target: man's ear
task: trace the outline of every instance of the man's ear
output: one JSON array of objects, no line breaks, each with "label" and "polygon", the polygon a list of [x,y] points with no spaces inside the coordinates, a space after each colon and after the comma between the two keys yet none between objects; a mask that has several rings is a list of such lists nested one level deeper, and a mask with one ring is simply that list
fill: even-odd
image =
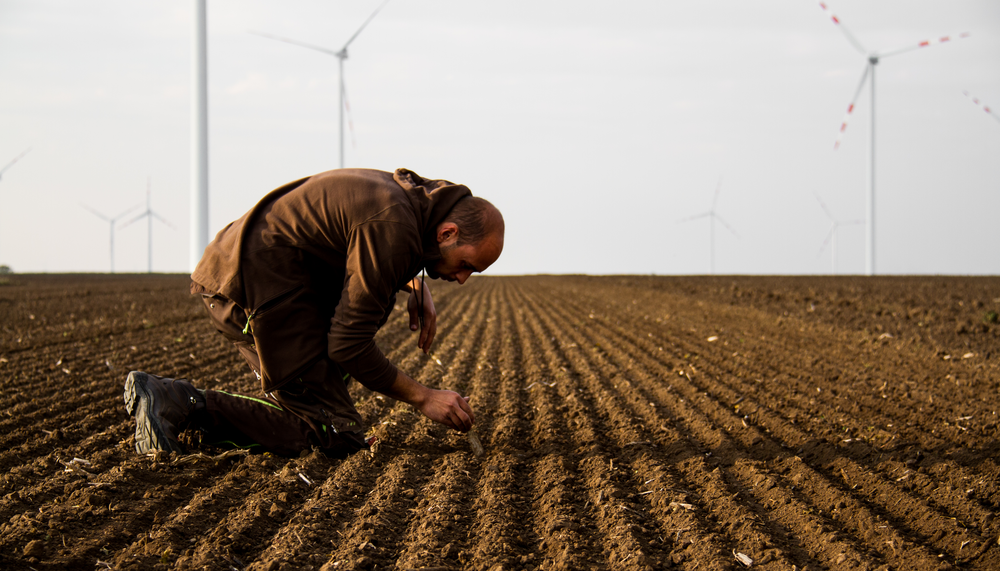
[{"label": "man's ear", "polygon": [[439,225],[437,233],[437,239],[438,245],[447,245],[454,241],[457,241],[459,230],[456,224],[452,222],[444,222]]}]

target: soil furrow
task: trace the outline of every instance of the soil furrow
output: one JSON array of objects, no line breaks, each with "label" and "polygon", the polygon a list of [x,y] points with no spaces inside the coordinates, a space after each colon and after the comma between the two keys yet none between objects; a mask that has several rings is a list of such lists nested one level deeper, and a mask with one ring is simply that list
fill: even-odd
[{"label": "soil furrow", "polygon": [[519,344],[508,334],[514,323],[514,306],[509,290],[502,281],[489,280],[490,300],[487,321],[490,325],[486,333],[488,345],[481,354],[473,386],[478,415],[476,428],[485,450],[477,488],[478,494],[473,505],[474,519],[470,527],[472,569],[491,569],[496,565],[516,568],[537,563],[534,547],[542,542],[534,530],[523,523],[532,520],[531,501],[522,493],[532,474],[527,459],[532,452],[528,444],[531,409],[521,383],[523,360]]},{"label": "soil furrow", "polygon": [[[819,358],[809,357],[810,369],[804,370],[794,366],[795,360],[788,360],[786,356],[800,354],[804,351],[800,343],[791,348],[790,341],[804,339],[806,334],[802,328],[793,335],[786,335],[779,319],[777,329],[758,341],[755,336],[739,337],[740,343],[746,342],[753,354],[763,353],[758,360],[767,363],[781,363],[781,369],[763,371],[763,377],[783,375],[783,381],[794,385],[800,383],[799,379],[810,379],[810,383],[799,386],[802,390],[792,392],[793,396],[807,394],[817,385],[827,385],[827,379],[838,380],[844,369],[842,362],[825,370],[824,374],[814,375],[815,368],[822,364]],[[727,310],[726,328],[707,326],[699,321],[703,329],[710,332],[700,336],[694,336],[688,330],[679,331],[675,328],[661,342],[677,346],[678,353],[697,355],[698,360],[715,355],[705,337],[724,329],[731,330],[739,326],[745,312]],[[842,416],[850,423],[857,416],[868,418],[870,411],[878,411],[882,414],[891,413],[889,420],[882,425],[893,424],[892,420],[907,416],[908,409],[898,407],[892,399],[886,402],[878,396],[867,401],[870,406],[861,414]],[[824,394],[812,394],[808,400],[824,399],[833,401],[829,408],[855,405],[855,400],[834,397],[838,389],[843,387],[843,382],[823,387],[829,390]],[[883,395],[888,381],[869,379],[872,386],[858,394],[865,400],[873,390]],[[814,347],[828,345],[832,340],[824,339],[821,334],[811,335],[806,346]],[[871,364],[860,365],[856,366],[859,373],[854,383],[872,376]],[[854,360],[862,364],[871,357],[859,354]],[[726,368],[733,358],[729,358],[718,363],[722,368]],[[666,327],[655,323],[646,325],[653,329]],[[727,335],[721,335],[721,344],[726,345]],[[906,379],[899,379],[893,386],[906,383]],[[630,308],[628,304],[623,305],[627,312]],[[878,384],[883,384],[882,390],[878,391]],[[623,304],[619,302],[616,307],[621,308]]]},{"label": "soil furrow", "polygon": [[[969,483],[978,482],[975,487],[979,495],[989,496],[993,494],[994,482],[967,470],[951,461],[928,451],[925,464],[943,466],[937,472],[947,475],[948,480],[935,487],[948,490],[927,496],[933,505],[945,511],[951,516],[983,525],[991,516],[989,509],[968,500]],[[870,468],[881,470],[884,464],[880,462],[873,467],[870,458],[877,454],[882,458],[885,448],[870,449],[859,442],[845,449],[840,443],[858,441],[851,438],[844,439],[842,433],[826,438],[858,462],[867,462]],[[746,395],[758,392],[758,387],[762,386],[764,391],[775,392],[777,383],[752,383],[742,382],[733,387],[733,393],[721,396],[720,400],[727,398],[732,402],[743,401]],[[747,371],[734,370],[726,366],[715,370],[717,379],[739,379],[749,376]],[[773,420],[775,409],[760,405],[747,399],[743,404],[743,409],[759,415],[762,410],[769,413],[769,420]],[[615,334],[623,338],[627,338],[639,347],[646,344],[646,340],[618,327],[614,327]],[[791,418],[794,425],[795,413],[789,413],[787,403],[779,400],[780,408],[785,416]],[[803,440],[797,443],[786,443],[785,446],[796,447],[805,445],[807,441]],[[851,416],[860,417],[864,415],[864,411],[853,411]],[[914,452],[903,450],[906,455],[912,457]],[[698,368],[705,371],[704,360]],[[925,453],[921,450],[917,456],[924,457]],[[894,423],[881,421],[891,427]],[[800,415],[809,416],[804,411]],[[727,381],[722,386],[730,385]],[[782,431],[775,430],[779,435]],[[782,395],[789,394],[787,390]]]},{"label": "soil furrow", "polygon": [[[348,459],[335,474],[335,479],[378,480],[363,502],[355,494],[353,499],[345,498],[337,491],[324,492],[332,498],[319,503],[324,506],[334,502],[338,504],[337,512],[355,514],[351,519],[342,521],[340,528],[334,530],[338,537],[328,558],[332,562],[352,562],[362,566],[395,559],[407,543],[398,540],[399,534],[392,531],[406,525],[410,516],[404,508],[417,492],[411,486],[422,489],[425,476],[414,478],[412,472],[425,473],[431,467],[426,453],[418,456],[406,453],[386,465],[385,461],[396,448],[425,448],[426,420],[410,412],[407,405],[398,404],[393,407],[381,405],[378,417],[362,406],[362,413],[375,424],[372,433],[380,438],[374,461],[359,467],[355,457]],[[273,542],[270,552],[302,549],[325,544],[328,540],[323,537],[324,526],[320,524],[302,524],[313,519],[313,514],[300,509],[288,522]],[[481,332],[463,336],[461,327],[440,329],[438,342],[442,355],[448,358],[465,351],[476,343]],[[417,363],[424,361],[421,376],[431,374],[440,366],[410,348],[400,362],[404,370],[421,368]],[[351,491],[354,487],[336,483],[331,489]],[[474,297],[461,300],[461,304],[475,303]],[[383,397],[377,396],[368,402],[386,402]],[[269,560],[271,553],[263,553],[258,559]],[[471,326],[481,328],[481,324],[472,321]],[[329,480],[323,488],[330,487]]]},{"label": "soil furrow", "polygon": [[[944,533],[943,535],[940,531],[943,526],[947,527],[948,514],[942,517],[938,516],[936,522],[933,513],[925,509],[914,508],[920,510],[919,518],[922,520],[930,519],[931,521],[925,526],[925,529],[937,529],[936,534],[939,536],[944,535],[944,545],[939,545],[939,548],[947,550],[946,545],[953,544],[950,550],[956,558],[961,558],[962,542],[955,540],[949,540],[947,536],[961,535],[966,543],[982,544],[982,538],[975,535],[968,535],[964,527],[952,534]],[[914,514],[910,513],[897,514],[898,519],[913,521]],[[751,446],[762,437],[759,435],[753,435],[750,441]],[[882,504],[881,509],[888,509],[891,513],[893,506],[889,506]],[[728,397],[729,402],[733,402],[735,398],[735,394],[730,394]],[[706,389],[707,387],[699,385],[696,391],[700,392]],[[922,501],[914,499],[910,502],[922,505]],[[886,492],[894,496],[898,496],[898,492]],[[761,457],[766,461],[771,454]],[[693,391],[691,395],[693,397],[699,393]],[[716,421],[726,422],[724,417]],[[716,382],[713,386],[717,388],[720,386]],[[836,456],[836,454],[827,454],[824,456]],[[988,518],[988,513],[983,516]],[[850,465],[857,467],[855,463]],[[901,501],[897,498],[897,504]],[[691,378],[689,374],[688,378]]]},{"label": "soil furrow", "polygon": [[133,447],[133,420],[123,411],[120,388],[129,369],[191,379],[198,387],[257,394],[259,384],[229,342],[213,329],[185,276],[12,276],[0,286],[0,566],[14,570],[67,568],[317,570],[417,569],[742,569],[738,554],[762,569],[1000,569],[1000,439],[1000,319],[1000,281],[993,277],[760,277],[550,276],[474,278],[466,284],[432,283],[439,322],[432,356],[417,350],[403,293],[376,341],[393,363],[431,386],[457,390],[471,397],[485,454],[476,459],[463,435],[431,422],[414,409],[352,382],[349,393],[379,442],[375,452],[334,461],[314,452],[292,459],[238,455],[209,459],[221,451],[190,442],[203,456],[137,456]]},{"label": "soil furrow", "polygon": [[[633,443],[647,445],[654,437],[640,424],[623,422],[622,418],[635,418],[635,409],[623,410],[623,406],[616,403],[612,391],[631,393],[631,382],[618,376],[619,366],[600,357],[604,352],[592,352],[590,356],[580,355],[576,348],[594,343],[594,340],[585,340],[586,330],[579,330],[580,336],[570,336],[574,340],[571,360],[591,379],[595,379],[599,383],[589,391],[600,396],[590,406],[601,410],[604,416],[613,422],[617,418],[617,428],[607,431],[616,433],[624,446]],[[729,500],[728,487],[717,478],[713,478],[701,488],[697,486],[699,482],[690,478],[697,477],[697,469],[688,471],[675,486],[697,490],[705,496],[709,505],[726,513],[735,514],[738,521],[752,521],[751,514],[743,512],[742,507]],[[733,545],[746,545],[752,541],[759,543],[758,537],[766,537],[766,533],[759,529],[748,530],[757,534],[753,538],[746,528],[751,526],[744,525],[735,531],[735,535],[722,540]],[[612,385],[609,380],[600,381],[602,375],[597,375],[594,371],[601,371],[618,379],[619,384],[630,386],[627,390],[618,384]],[[674,547],[672,557],[682,561],[685,556],[682,544]],[[701,462],[700,454],[692,450],[686,450],[684,456],[695,458],[695,462]],[[661,520],[660,528],[673,529],[677,526]],[[720,546],[716,546],[715,558],[719,560],[724,552]],[[689,505],[686,497],[680,501],[673,502],[673,506]],[[647,419],[654,427],[660,423],[657,419]],[[660,472],[654,463],[650,473]],[[706,523],[702,528],[716,527]],[[649,399],[642,399],[642,403],[649,403]],[[679,466],[683,467],[687,464],[680,461]],[[712,519],[714,514],[708,514],[707,518]],[[633,495],[637,495],[639,491],[633,491]]]},{"label": "soil furrow", "polygon": [[[622,406],[615,396],[620,390],[608,380],[617,374],[617,367],[607,362],[594,361],[578,350],[583,344],[581,336],[568,335],[574,343],[550,349],[572,368],[571,374],[581,380],[582,389],[565,397],[572,405],[569,414],[585,420],[578,425],[585,439],[594,438],[596,453],[585,460],[590,484],[596,493],[592,499],[600,511],[603,529],[611,531],[616,547],[611,549],[611,563],[616,564],[634,555],[640,567],[646,559],[658,560],[663,558],[664,541],[654,542],[655,535],[646,528],[655,527],[640,504],[650,500],[633,500],[646,495],[640,487],[648,481],[643,474],[656,473],[665,478],[659,463],[646,452],[651,436],[641,423],[635,422],[635,411]],[[538,300],[533,303],[540,308],[538,314],[541,319],[539,337],[546,340],[552,332],[569,330],[551,321],[552,308]],[[661,511],[657,517],[660,528],[677,529],[676,521],[664,521]],[[688,544],[675,545],[671,560],[683,560],[685,555],[680,553]],[[592,421],[587,418],[586,411],[599,411],[600,415]],[[622,541],[622,529],[636,533],[625,533],[626,537],[634,535],[631,541]],[[629,554],[615,559],[615,548]],[[676,488],[688,486],[683,481],[670,485]],[[715,540],[704,541],[704,547],[712,548]],[[714,545],[716,558],[722,551],[718,545]],[[601,502],[615,505],[613,510],[603,506]],[[606,483],[613,483],[612,487],[604,488]],[[655,512],[656,503],[649,503]],[[641,463],[645,470],[636,468]]]},{"label": "soil furrow", "polygon": [[[543,569],[577,569],[607,566],[606,554],[599,552],[602,562],[581,555],[593,546],[602,551],[603,533],[589,522],[593,512],[579,506],[579,499],[587,498],[597,492],[585,488],[579,470],[580,462],[594,444],[593,433],[589,439],[564,417],[567,406],[552,399],[553,392],[558,392],[561,397],[569,392],[569,378],[562,363],[555,362],[551,353],[532,344],[532,307],[525,303],[523,293],[514,287],[511,296],[513,306],[518,308],[514,315],[513,325],[523,361],[522,369],[529,405],[533,412],[530,459],[531,498],[534,510],[533,533],[539,540],[537,556],[529,556],[529,563]],[[551,392],[554,384],[560,388]]]}]

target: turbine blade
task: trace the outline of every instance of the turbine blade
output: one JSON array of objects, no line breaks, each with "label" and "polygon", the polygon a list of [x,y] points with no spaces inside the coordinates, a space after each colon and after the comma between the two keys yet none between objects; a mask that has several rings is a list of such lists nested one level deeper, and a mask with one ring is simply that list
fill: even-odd
[{"label": "turbine blade", "polygon": [[120,218],[126,214],[142,206],[141,204],[136,204],[131,207],[120,213],[112,219],[109,220],[112,221],[116,220]]},{"label": "turbine blade", "polygon": [[347,116],[350,134],[351,134],[352,148],[356,149],[356,139],[355,132],[353,128],[353,120],[349,103],[346,91],[346,82],[342,81],[342,96]]},{"label": "turbine blade", "polygon": [[387,4],[389,0],[385,0],[371,15],[345,44],[341,50],[341,53],[345,53],[348,47],[358,36],[365,27],[370,23],[383,7]]},{"label": "turbine blade", "polygon": [[109,218],[105,215],[85,204],[81,203],[80,205],[84,208],[102,219],[106,221],[113,222],[113,219]]},{"label": "turbine blade", "polygon": [[836,224],[833,224],[817,254],[817,258],[822,255],[827,246],[830,242],[836,230],[837,226]]},{"label": "turbine blade", "polygon": [[971,99],[971,101],[982,109],[1000,123],[1000,116],[995,112],[987,105],[983,103],[976,97],[972,96],[972,94],[967,91],[963,91],[964,94]]},{"label": "turbine blade", "polygon": [[822,208],[828,217],[832,221],[837,222],[828,208],[822,200],[818,194],[815,194],[816,199],[818,200]]},{"label": "turbine blade", "polygon": [[319,46],[270,34],[253,30],[249,30],[250,33],[271,39],[311,49],[325,53],[329,55],[338,56],[338,52]]},{"label": "turbine blade", "polygon": [[848,120],[855,107],[855,104],[867,80],[871,66],[866,63],[862,76],[855,93],[850,103],[843,119],[837,135],[834,148],[835,150],[839,147],[843,134],[847,128]]},{"label": "turbine blade", "polygon": [[711,212],[714,213],[718,197],[720,193],[721,189],[722,177],[720,176],[713,198],[712,204],[712,208]]},{"label": "turbine blade", "polygon": [[154,212],[150,211],[149,213],[151,217],[155,218],[166,225],[172,229],[176,228],[168,221],[158,214]]},{"label": "turbine blade", "polygon": [[739,238],[740,236],[726,221],[719,216],[713,212],[712,216],[725,226],[725,227],[737,237]]},{"label": "turbine blade", "polygon": [[965,32],[956,36],[944,36],[934,39],[924,40],[914,45],[878,53],[876,56],[880,58],[899,54],[936,44],[943,43],[959,39],[962,39],[970,36],[972,32]]},{"label": "turbine blade", "polygon": [[31,149],[30,147],[24,151],[17,156],[1,169],[0,170],[0,175],[1,175],[12,166],[19,160],[25,156]]},{"label": "turbine blade", "polygon": [[819,4],[822,9],[826,12],[852,45],[863,55],[868,55],[868,52],[861,44],[848,30],[841,22],[837,16],[832,13],[832,12],[824,2],[820,2]]},{"label": "turbine blade", "polygon": [[680,223],[684,222],[691,221],[707,217],[713,214],[710,212],[706,212],[692,216],[683,218],[678,220],[677,223]]},{"label": "turbine blade", "polygon": [[148,210],[135,217],[119,226],[119,228],[123,228],[128,226],[137,221],[151,214]]}]

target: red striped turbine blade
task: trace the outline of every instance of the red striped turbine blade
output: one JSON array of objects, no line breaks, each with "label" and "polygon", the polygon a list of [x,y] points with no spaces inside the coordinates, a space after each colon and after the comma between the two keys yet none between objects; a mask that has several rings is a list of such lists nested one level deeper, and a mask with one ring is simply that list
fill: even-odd
[{"label": "red striped turbine blade", "polygon": [[944,36],[934,39],[923,40],[914,45],[879,53],[876,57],[884,57],[918,49],[936,44],[938,44],[965,38],[971,36],[971,32],[965,32],[956,36]]},{"label": "red striped turbine blade", "polygon": [[848,107],[838,132],[834,147],[835,151],[839,147],[843,134],[847,127],[848,121],[866,81],[871,67],[866,63],[863,73],[859,82],[855,93]]},{"label": "red striped turbine blade", "polygon": [[976,97],[967,91],[963,91],[964,94],[972,100],[972,102],[982,109],[1000,123],[1000,116],[992,110],[989,106],[982,102]]},{"label": "red striped turbine blade", "polygon": [[823,2],[819,2],[820,7],[830,16],[832,22],[836,24],[852,45],[861,53],[867,55],[867,51],[861,44],[848,30],[842,23],[836,15],[834,15],[827,5]]}]

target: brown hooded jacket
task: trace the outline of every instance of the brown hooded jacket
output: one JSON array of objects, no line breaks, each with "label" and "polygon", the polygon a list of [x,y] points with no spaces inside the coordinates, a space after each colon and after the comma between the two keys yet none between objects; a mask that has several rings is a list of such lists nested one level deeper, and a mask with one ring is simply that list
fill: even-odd
[{"label": "brown hooded jacket", "polygon": [[[326,348],[329,358],[372,391],[387,388],[395,379],[397,371],[372,340],[392,309],[396,293],[418,274],[421,268],[433,264],[440,256],[436,239],[437,227],[461,198],[471,195],[469,188],[443,180],[428,180],[404,168],[393,173],[363,169],[344,169],[325,172],[287,184],[267,194],[251,211],[222,229],[206,249],[192,276],[192,293],[218,293],[242,307],[247,316],[247,328],[260,345],[255,318],[280,299],[308,283],[323,290],[321,296],[330,300],[329,306],[316,309],[329,315]],[[262,363],[262,385],[266,392],[280,387],[305,366],[302,347],[281,348],[289,363]],[[296,327],[296,323],[284,320],[277,329]]]}]

